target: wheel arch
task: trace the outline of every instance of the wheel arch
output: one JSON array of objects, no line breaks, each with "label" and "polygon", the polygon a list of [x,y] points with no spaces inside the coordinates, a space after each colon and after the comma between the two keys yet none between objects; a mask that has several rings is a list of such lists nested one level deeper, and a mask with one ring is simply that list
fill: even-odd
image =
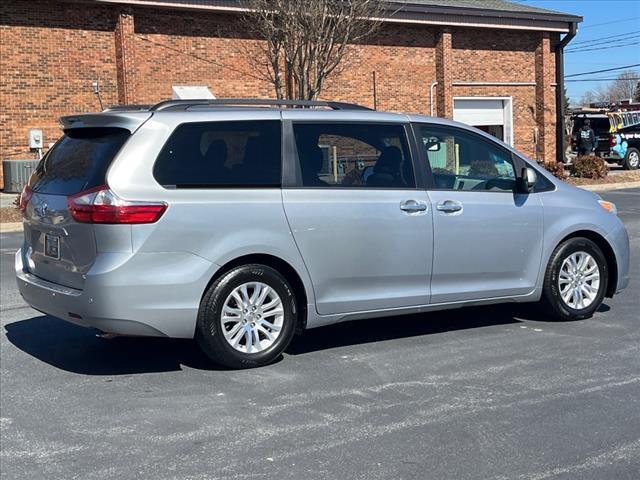
[{"label": "wheel arch", "polygon": [[248,254],[237,257],[229,261],[220,267],[209,281],[201,296],[203,297],[211,285],[219,278],[234,268],[240,266],[250,264],[260,264],[273,268],[283,275],[293,288],[299,315],[297,329],[299,331],[306,328],[307,318],[308,295],[303,281],[300,275],[290,263],[274,255],[268,254],[257,253],[255,254]]},{"label": "wheel arch", "polygon": [[617,260],[613,249],[605,237],[592,230],[578,230],[567,235],[558,243],[554,249],[559,245],[570,239],[579,237],[586,238],[592,241],[601,249],[606,260],[608,268],[607,289],[605,296],[609,298],[613,297],[617,289],[618,275],[618,269]]}]

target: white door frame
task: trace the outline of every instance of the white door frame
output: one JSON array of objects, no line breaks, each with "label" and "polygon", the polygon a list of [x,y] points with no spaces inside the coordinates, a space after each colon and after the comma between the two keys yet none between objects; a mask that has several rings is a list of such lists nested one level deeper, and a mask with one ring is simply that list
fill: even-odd
[{"label": "white door frame", "polygon": [[453,108],[455,111],[455,100],[499,100],[503,102],[504,126],[504,134],[507,139],[505,142],[512,146],[514,145],[515,137],[513,121],[513,96],[453,96]]}]

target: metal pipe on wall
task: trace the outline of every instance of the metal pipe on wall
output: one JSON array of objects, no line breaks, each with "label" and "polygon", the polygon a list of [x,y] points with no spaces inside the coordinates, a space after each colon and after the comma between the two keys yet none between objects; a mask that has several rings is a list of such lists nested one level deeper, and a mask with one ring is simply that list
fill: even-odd
[{"label": "metal pipe on wall", "polygon": [[569,31],[556,46],[556,137],[556,160],[565,163],[566,144],[565,121],[564,88],[564,49],[569,42],[577,35],[577,22],[571,22]]},{"label": "metal pipe on wall", "polygon": [[438,83],[439,82],[435,81],[430,85],[430,116],[434,117],[434,105],[433,103],[434,89]]}]

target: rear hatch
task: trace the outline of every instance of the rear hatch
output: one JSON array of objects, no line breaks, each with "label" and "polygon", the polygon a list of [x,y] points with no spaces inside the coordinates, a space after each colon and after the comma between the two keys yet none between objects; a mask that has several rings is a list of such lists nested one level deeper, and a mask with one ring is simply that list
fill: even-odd
[{"label": "rear hatch", "polygon": [[578,147],[577,136],[578,138],[578,132],[582,126],[585,119],[590,120],[590,125],[594,132],[597,141],[596,150],[598,152],[609,152],[609,146],[610,132],[609,134],[610,125],[608,117],[604,115],[590,115],[590,116],[574,118],[574,122],[571,139],[571,147],[573,151],[576,151]]},{"label": "rear hatch", "polygon": [[67,200],[69,196],[106,184],[106,173],[114,158],[131,134],[127,129],[111,127],[70,128],[42,160],[34,172],[29,182],[32,195],[25,209],[25,250],[28,260],[27,267],[32,274],[54,283],[82,290],[84,283],[84,276],[96,259],[96,245],[94,225],[87,223],[78,223],[72,217],[68,209]]},{"label": "rear hatch", "polygon": [[609,134],[610,127],[609,118],[601,118],[597,117],[591,121],[591,125],[594,131],[597,142],[596,151],[601,152],[608,152],[610,148],[610,132]]}]

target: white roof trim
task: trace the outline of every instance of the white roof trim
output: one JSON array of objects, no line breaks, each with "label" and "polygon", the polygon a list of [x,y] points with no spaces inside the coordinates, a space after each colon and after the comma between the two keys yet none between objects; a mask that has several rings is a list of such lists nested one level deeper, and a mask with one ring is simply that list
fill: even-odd
[{"label": "white roof trim", "polygon": [[474,23],[476,22],[450,20],[446,21],[442,20],[412,19],[384,18],[379,20],[390,23],[397,23],[420,24],[429,25],[450,26],[465,27],[484,28],[535,31],[543,31],[550,32],[569,33],[569,27],[561,27],[539,26],[532,23],[531,25],[517,25],[506,23],[488,23],[486,17],[477,17],[482,22]]},{"label": "white roof trim", "polygon": [[[416,24],[484,28],[554,32],[569,33],[569,23],[549,20],[545,21],[536,20],[495,18],[493,23],[491,17],[482,16],[465,16],[434,14],[432,15],[422,15],[418,18],[396,17],[392,18],[384,17],[375,19],[383,22],[394,23]],[[224,13],[239,13],[249,11],[247,8],[199,4],[194,6],[176,2],[161,2],[150,0],[93,0],[100,3],[123,4],[189,10],[199,10],[214,11]]]}]

